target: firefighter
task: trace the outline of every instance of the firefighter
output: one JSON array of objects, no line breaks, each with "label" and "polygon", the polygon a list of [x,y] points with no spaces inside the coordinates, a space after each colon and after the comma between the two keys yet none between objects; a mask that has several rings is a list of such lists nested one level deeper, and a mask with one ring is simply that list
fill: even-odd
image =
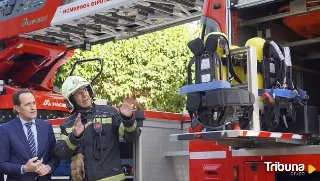
[{"label": "firefighter", "polygon": [[62,159],[67,159],[71,158],[71,176],[74,181],[90,180],[113,181],[120,181],[125,180],[124,170],[121,165],[119,146],[119,136],[123,137],[125,141],[135,141],[140,135],[140,130],[135,119],[135,108],[133,99],[128,96],[124,97],[122,105],[119,110],[117,107],[95,105],[93,99],[95,94],[91,85],[86,79],[78,76],[68,76],[62,86],[62,92],[68,108],[72,110],[71,114],[60,127],[61,134],[57,141],[56,148],[56,154]]}]

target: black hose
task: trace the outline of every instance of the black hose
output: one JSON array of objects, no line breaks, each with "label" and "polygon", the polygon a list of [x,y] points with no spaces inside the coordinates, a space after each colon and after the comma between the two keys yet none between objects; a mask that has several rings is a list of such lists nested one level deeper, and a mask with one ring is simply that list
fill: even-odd
[{"label": "black hose", "polygon": [[[268,89],[269,89],[275,86],[277,82],[282,82],[283,78],[286,77],[282,74],[285,74],[286,69],[285,68],[284,61],[280,59],[279,55],[276,53],[275,53],[275,61],[278,61],[280,68],[278,69],[279,71],[277,75],[276,76],[275,80],[271,83],[270,80],[271,79],[270,74],[270,63],[271,63],[269,58],[273,55],[274,55],[273,52],[276,52],[276,50],[272,51],[271,52],[272,47],[274,50],[274,46],[269,42],[267,42],[265,46],[268,46],[267,48],[265,47],[264,46],[263,50],[264,48],[263,53],[266,54],[268,53],[268,56],[263,56],[265,57],[263,61],[264,66],[266,69],[267,65],[269,67],[269,71],[267,72],[264,71],[263,75],[264,79],[264,82],[269,82],[267,83],[269,84],[265,83],[265,87]],[[266,50],[270,52],[268,52],[266,53]],[[282,77],[282,81],[281,79]],[[275,68],[276,70],[276,67]]]},{"label": "black hose", "polygon": [[192,57],[192,59],[193,60],[189,61],[187,72],[188,76],[187,74],[188,78],[188,83],[189,85],[192,84],[192,69],[191,69],[193,64],[195,63],[196,59],[196,57]]},{"label": "black hose", "polygon": [[235,72],[233,67],[231,55],[229,43],[227,39],[223,36],[220,35],[220,37],[222,37],[225,41],[227,45],[228,50],[226,51],[228,51],[226,55],[227,59],[227,71],[228,69],[226,78],[229,79],[229,75],[228,74],[230,70],[230,73],[239,84],[242,84],[242,82]]},{"label": "black hose", "polygon": [[222,71],[223,63],[221,58],[219,58],[219,76],[220,80],[223,80]]},{"label": "black hose", "polygon": [[205,34],[206,30],[206,24],[203,24],[202,29],[201,36],[201,40],[204,41]]}]

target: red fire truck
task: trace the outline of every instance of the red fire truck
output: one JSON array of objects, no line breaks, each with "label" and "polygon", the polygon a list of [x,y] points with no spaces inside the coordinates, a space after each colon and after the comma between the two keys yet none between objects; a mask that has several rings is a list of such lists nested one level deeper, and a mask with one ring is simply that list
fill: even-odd
[{"label": "red fire truck", "polygon": [[[228,59],[228,53],[231,66],[225,65],[232,71],[226,76],[241,79],[231,82],[236,90],[217,84],[208,86],[203,79],[208,73],[197,67],[195,81],[200,85],[189,85],[182,88],[181,93],[188,95],[187,110],[196,118],[188,133],[171,135],[171,140],[189,140],[189,161],[190,181],[203,180],[235,180],[240,181],[267,180],[319,180],[319,142],[319,133],[318,104],[316,100],[318,87],[313,82],[318,75],[317,66],[319,40],[318,36],[319,26],[317,13],[319,12],[319,3],[314,1],[280,1],[229,0],[225,1],[206,1],[201,19],[204,26],[204,34],[216,31],[226,33],[230,45],[236,45],[244,48],[231,47],[224,58]],[[188,46],[194,54],[195,64],[201,67],[204,60],[218,58],[213,54],[207,54],[211,51],[217,51],[210,46],[208,35],[205,44],[196,39]],[[237,117],[244,107],[251,114],[242,114],[243,118]],[[226,122],[236,119],[240,121],[231,123],[235,126],[227,128]],[[300,100],[292,104],[288,103],[298,96]],[[304,95],[300,88],[305,89],[310,97]],[[243,75],[238,70],[242,68],[246,68]],[[244,125],[245,120],[249,121],[249,125]],[[220,80],[217,76],[210,79]],[[231,116],[231,118],[226,117],[226,112]],[[295,95],[289,96],[291,90]],[[255,98],[255,102],[251,100],[251,96]],[[243,93],[243,88],[249,91]],[[296,84],[290,88],[291,83]],[[218,113],[215,119],[214,113]],[[245,66],[240,64],[244,62]]]}]

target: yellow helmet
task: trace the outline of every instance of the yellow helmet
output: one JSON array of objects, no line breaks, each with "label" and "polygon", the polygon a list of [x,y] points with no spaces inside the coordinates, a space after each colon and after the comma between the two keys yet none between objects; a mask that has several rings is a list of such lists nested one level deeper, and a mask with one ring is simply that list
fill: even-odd
[{"label": "yellow helmet", "polygon": [[79,89],[82,88],[87,87],[90,95],[93,99],[94,95],[93,88],[92,89],[91,83],[86,80],[85,78],[78,76],[68,76],[62,85],[62,94],[67,104],[67,107],[72,110],[73,110],[75,105],[70,101],[70,97]]}]

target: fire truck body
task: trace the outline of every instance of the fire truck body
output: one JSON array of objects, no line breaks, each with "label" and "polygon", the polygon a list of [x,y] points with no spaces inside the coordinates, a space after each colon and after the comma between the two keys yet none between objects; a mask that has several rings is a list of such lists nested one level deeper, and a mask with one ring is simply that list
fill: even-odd
[{"label": "fire truck body", "polygon": [[[90,46],[114,40],[126,39],[199,19],[202,12],[203,1],[138,1],[132,0],[128,1],[118,0],[109,1],[105,0],[47,1],[32,0],[28,1],[16,1],[6,0],[0,2],[0,78],[3,82],[1,96],[2,102],[1,123],[7,122],[16,116],[12,111],[11,97],[14,90],[24,87],[35,89],[38,111],[38,117],[50,121],[57,136],[59,135],[59,125],[68,115],[69,111],[65,106],[63,98],[53,86],[54,75],[59,67],[73,55],[73,50],[78,48],[90,50]],[[154,113],[150,117],[146,111],[147,120],[140,127],[145,130],[136,145],[120,141],[121,155],[126,172],[126,180],[160,180],[172,180],[176,178],[171,159],[165,157],[170,133],[181,133],[180,115],[178,114],[170,118],[170,114]],[[70,160],[62,160],[60,165],[53,175],[53,180],[68,180]],[[160,139],[155,136],[151,136],[148,124],[148,119],[153,119],[152,123],[158,126],[151,126],[151,130],[168,130],[166,135],[158,131]],[[161,154],[156,158],[152,158],[150,152],[156,151],[155,147],[164,149],[157,151]],[[152,139],[160,142],[153,144]],[[188,163],[188,158],[183,160]],[[144,168],[149,168],[149,171]]]},{"label": "fire truck body", "polygon": [[[259,106],[261,111],[261,104],[257,99],[255,111],[256,117],[252,119],[253,124],[250,131],[246,130],[239,130],[207,131],[190,129],[188,134],[171,135],[171,141],[184,140],[189,140],[189,153],[190,181],[203,180],[233,180],[242,181],[265,180],[273,180],[277,181],[294,179],[315,180],[319,177],[316,173],[307,173],[318,169],[320,165],[318,164],[320,148],[318,144],[319,125],[318,118],[310,116],[306,123],[300,115],[297,123],[286,129],[284,125],[279,126],[278,130],[271,132],[260,130]],[[315,35],[317,31],[317,22],[308,23],[308,19],[314,19],[320,4],[312,1],[249,1],[226,1],[209,1],[204,7],[204,15],[200,18],[205,27],[204,31],[220,31],[227,34],[230,45],[244,46],[249,38],[258,37],[273,40],[282,45],[290,47],[293,66],[293,80],[301,87],[306,89],[311,98],[312,104],[318,106],[315,99],[318,87],[312,83],[313,78],[318,75],[316,71],[309,70],[303,66],[316,70],[318,53],[319,39]],[[252,86],[257,80],[256,66],[248,64],[247,70],[252,73],[248,77],[248,89],[256,95],[257,87]],[[248,62],[258,62],[255,50],[247,54]],[[292,168],[290,172],[284,172],[283,165],[288,165],[301,166],[302,171],[298,172],[296,168]],[[242,48],[230,52],[234,54],[246,51]],[[279,164],[270,170],[269,164]]]}]

